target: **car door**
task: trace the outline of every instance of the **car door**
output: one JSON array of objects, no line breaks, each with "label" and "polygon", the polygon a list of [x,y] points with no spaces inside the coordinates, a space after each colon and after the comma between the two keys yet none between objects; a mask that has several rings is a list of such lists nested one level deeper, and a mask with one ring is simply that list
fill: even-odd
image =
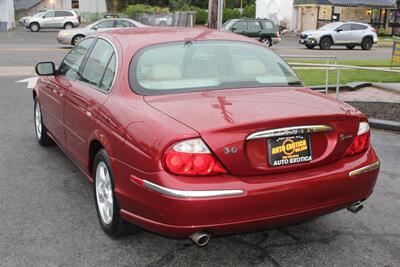
[{"label": "car door", "polygon": [[235,23],[232,27],[232,32],[234,32],[240,34],[247,35],[247,22],[245,21],[239,21]]},{"label": "car door", "polygon": [[41,25],[42,28],[53,28],[55,24],[55,11],[47,11],[43,16],[41,20],[42,20]]},{"label": "car door", "polygon": [[66,93],[71,87],[71,81],[77,79],[80,66],[88,49],[93,41],[93,37],[92,39],[87,39],[79,43],[79,45],[75,46],[63,60],[57,72],[57,76],[50,76],[46,79],[44,79],[44,86],[42,86],[42,98],[44,110],[44,123],[50,132],[59,144],[60,146],[65,147],[64,111]]},{"label": "car door", "polygon": [[66,138],[66,148],[68,153],[80,167],[84,168],[87,163],[87,149],[90,135],[101,108],[107,97],[114,78],[116,62],[116,55],[112,44],[99,37],[88,55],[84,66],[81,70],[79,80],[75,80],[71,82],[71,86],[67,93],[65,103],[65,114],[64,118]]},{"label": "car door", "polygon": [[256,20],[252,21],[248,21],[247,23],[248,27],[247,34],[248,32],[247,36],[254,38],[259,38],[261,36],[262,32],[262,28],[260,22]]},{"label": "car door", "polygon": [[351,25],[348,23],[344,24],[343,24],[335,29],[332,34],[333,36],[334,43],[337,44],[351,43],[352,41],[352,36]]}]

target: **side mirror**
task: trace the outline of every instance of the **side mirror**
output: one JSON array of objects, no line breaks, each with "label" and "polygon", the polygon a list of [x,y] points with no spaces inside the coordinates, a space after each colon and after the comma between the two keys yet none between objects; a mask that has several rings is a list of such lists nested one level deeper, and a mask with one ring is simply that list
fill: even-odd
[{"label": "side mirror", "polygon": [[230,30],[235,31],[238,29],[236,27],[231,27],[233,28]]},{"label": "side mirror", "polygon": [[335,31],[339,33],[340,32],[344,30],[342,29],[336,29]]},{"label": "side mirror", "polygon": [[99,27],[95,26],[91,29],[96,30],[98,30],[98,28]]},{"label": "side mirror", "polygon": [[56,73],[55,64],[52,62],[41,62],[37,64],[35,68],[36,73],[40,76],[54,76]]}]

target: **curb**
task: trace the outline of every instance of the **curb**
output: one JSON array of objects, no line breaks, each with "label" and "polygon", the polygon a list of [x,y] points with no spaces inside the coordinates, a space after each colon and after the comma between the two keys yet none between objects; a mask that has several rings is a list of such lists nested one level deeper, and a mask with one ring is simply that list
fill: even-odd
[{"label": "curb", "polygon": [[400,83],[398,84],[393,85],[392,83],[372,83],[372,86],[377,88],[393,92],[400,93]]},{"label": "curb", "polygon": [[[373,84],[365,82],[364,82],[354,82],[356,83],[351,83],[344,85],[340,85],[339,88],[341,90],[345,90],[352,91],[360,89],[365,87],[369,87]],[[308,87],[311,88],[313,90],[325,90],[326,86],[324,85],[320,85],[316,86],[312,86]],[[336,89],[336,85],[328,85],[328,90],[335,91]]]},{"label": "curb", "polygon": [[389,130],[396,131],[400,131],[400,122],[393,121],[369,118],[369,123],[371,127],[379,129]]}]

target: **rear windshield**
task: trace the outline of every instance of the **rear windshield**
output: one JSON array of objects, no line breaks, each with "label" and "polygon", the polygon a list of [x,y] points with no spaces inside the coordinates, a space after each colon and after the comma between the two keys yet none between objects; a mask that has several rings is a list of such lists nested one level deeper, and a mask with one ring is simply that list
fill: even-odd
[{"label": "rear windshield", "polygon": [[245,42],[227,41],[186,41],[150,46],[140,51],[133,59],[129,72],[130,83],[135,92],[144,95],[158,95],[182,92],[202,91],[235,88],[250,88],[259,87],[301,85],[300,81],[287,64],[278,56],[263,46]]}]

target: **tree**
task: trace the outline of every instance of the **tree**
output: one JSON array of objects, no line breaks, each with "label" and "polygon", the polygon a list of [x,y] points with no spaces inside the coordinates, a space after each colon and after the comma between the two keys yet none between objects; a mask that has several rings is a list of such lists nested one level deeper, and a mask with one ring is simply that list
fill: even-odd
[{"label": "tree", "polygon": [[217,23],[218,9],[218,0],[209,0],[208,10],[208,28],[215,29],[219,28],[218,27]]}]

